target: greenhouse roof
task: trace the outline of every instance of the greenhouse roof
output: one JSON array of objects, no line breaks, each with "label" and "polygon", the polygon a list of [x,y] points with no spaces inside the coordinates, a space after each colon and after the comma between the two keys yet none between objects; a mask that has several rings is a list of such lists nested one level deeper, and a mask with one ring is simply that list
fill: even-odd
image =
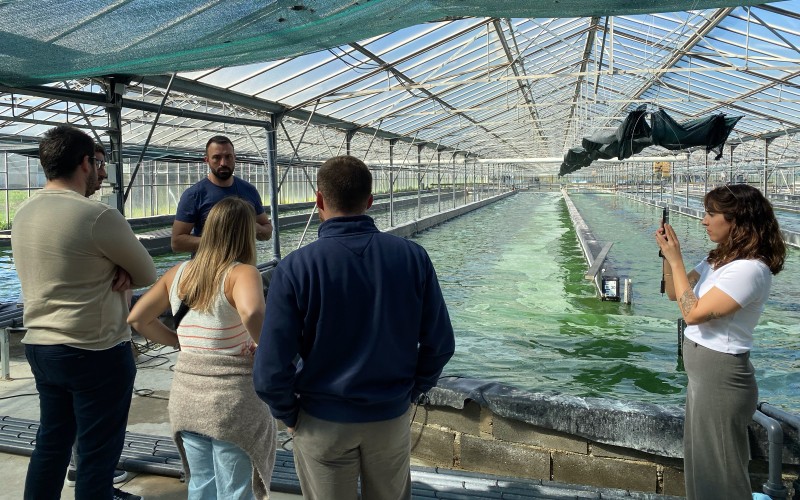
[{"label": "greenhouse roof", "polygon": [[[111,126],[107,91],[123,83],[121,128],[124,142],[141,150],[150,137],[150,158],[201,150],[210,134],[222,132],[233,138],[238,154],[263,157],[265,132],[259,123],[278,123],[278,156],[314,161],[344,152],[345,139],[351,136],[351,151],[369,162],[384,162],[391,142],[397,164],[428,162],[440,150],[491,163],[514,163],[543,172],[555,173],[565,152],[593,133],[614,130],[631,110],[645,104],[650,111],[663,109],[679,122],[721,113],[742,117],[728,139],[740,158],[764,161],[766,140],[773,163],[799,157],[794,136],[800,129],[800,0],[768,3],[712,1],[505,1],[501,2],[396,0],[292,2],[278,1],[46,1],[0,2],[0,14],[9,21],[0,33],[0,150],[28,149],[48,127],[65,121],[91,130],[104,142]],[[651,146],[641,155],[674,157],[675,153]],[[681,11],[689,3],[695,10]]]}]

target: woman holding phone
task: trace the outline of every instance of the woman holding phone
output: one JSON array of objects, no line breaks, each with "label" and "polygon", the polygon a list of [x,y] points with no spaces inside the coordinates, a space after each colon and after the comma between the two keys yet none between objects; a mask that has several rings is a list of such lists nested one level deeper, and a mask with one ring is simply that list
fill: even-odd
[{"label": "woman holding phone", "polygon": [[704,196],[705,215],[702,221],[710,240],[718,245],[702,261],[687,274],[675,230],[667,223],[657,230],[655,239],[665,259],[664,272],[668,298],[677,301],[682,315],[687,324],[684,334],[683,357],[688,380],[684,432],[684,468],[687,499],[702,500],[711,498],[750,499],[752,494],[748,469],[750,456],[747,427],[756,409],[758,390],[749,354],[753,344],[753,333],[768,298],[773,275],[782,271],[786,249],[772,206],[759,190],[748,185],[721,185]]}]

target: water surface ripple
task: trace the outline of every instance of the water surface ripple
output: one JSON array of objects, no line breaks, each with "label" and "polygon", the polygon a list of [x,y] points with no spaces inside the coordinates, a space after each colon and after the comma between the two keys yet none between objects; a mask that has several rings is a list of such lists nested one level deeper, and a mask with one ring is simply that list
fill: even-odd
[{"label": "water surface ripple", "polygon": [[[582,278],[587,268],[563,200],[558,193],[522,193],[428,231],[415,238],[430,252],[439,276],[457,334],[457,353],[445,369],[445,373],[499,381],[533,391],[556,392],[669,404],[684,404],[686,377],[677,360],[677,306],[660,294],[660,261],[653,237],[660,215],[660,209],[614,195],[584,194],[570,196],[596,237],[603,242],[615,242],[609,255],[618,274],[633,279],[633,306],[599,300],[591,283]],[[785,270],[774,279],[771,297],[757,329],[753,358],[760,389],[760,400],[800,413],[800,309],[797,305],[800,287],[794,278],[800,270],[797,249],[790,249]],[[690,267],[703,258],[711,246],[698,220],[675,214],[672,218]]]}]

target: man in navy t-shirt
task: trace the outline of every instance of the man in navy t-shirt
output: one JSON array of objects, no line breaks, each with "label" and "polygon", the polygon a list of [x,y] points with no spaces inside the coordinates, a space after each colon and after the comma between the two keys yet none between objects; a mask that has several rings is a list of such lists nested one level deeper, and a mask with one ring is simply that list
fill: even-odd
[{"label": "man in navy t-shirt", "polygon": [[203,179],[189,188],[181,195],[172,229],[171,245],[173,252],[196,252],[206,219],[212,207],[221,199],[231,196],[238,196],[248,201],[253,205],[256,215],[256,238],[262,242],[271,238],[273,228],[263,206],[260,195],[254,186],[245,180],[233,176],[235,165],[234,146],[228,137],[219,135],[210,138],[207,143],[204,161],[208,164],[210,171],[205,179]]}]

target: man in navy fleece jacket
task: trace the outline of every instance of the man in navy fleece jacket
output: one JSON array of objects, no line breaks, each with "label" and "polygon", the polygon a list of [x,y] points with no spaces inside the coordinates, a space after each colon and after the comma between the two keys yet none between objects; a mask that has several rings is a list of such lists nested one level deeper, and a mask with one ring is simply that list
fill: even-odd
[{"label": "man in navy fleece jacket", "polygon": [[326,161],[318,171],[317,205],[321,222],[318,240],[289,254],[275,269],[268,292],[266,315],[253,369],[255,391],[269,405],[274,416],[285,423],[293,435],[295,462],[304,498],[326,500],[356,497],[357,479],[361,478],[362,499],[411,499],[410,462],[410,404],[434,385],[454,350],[454,333],[433,265],[424,249],[412,241],[380,232],[366,212],[372,204],[372,175],[363,162],[351,156],[339,156]]}]

